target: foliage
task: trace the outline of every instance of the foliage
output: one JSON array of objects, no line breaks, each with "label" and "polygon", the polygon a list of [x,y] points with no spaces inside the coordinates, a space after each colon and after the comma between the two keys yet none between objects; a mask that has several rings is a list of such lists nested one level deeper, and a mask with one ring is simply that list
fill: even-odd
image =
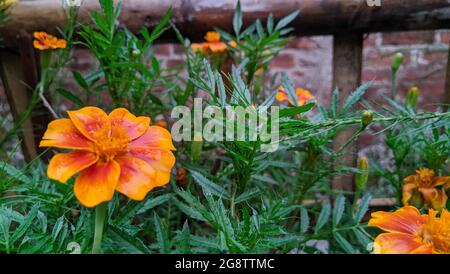
[{"label": "foliage", "polygon": [[[141,202],[128,200],[117,194],[108,206],[108,217],[102,249],[103,253],[284,253],[293,252],[316,253],[369,253],[374,233],[365,224],[372,195],[366,189],[361,199],[353,199],[352,193],[332,189],[330,181],[335,176],[361,173],[357,168],[340,164],[340,158],[348,152],[347,148],[374,123],[383,127],[379,134],[386,133],[387,149],[392,152],[393,164],[384,168],[372,157],[370,163],[371,177],[381,177],[391,183],[399,196],[402,179],[421,166],[433,167],[439,174],[448,174],[449,113],[422,112],[391,99],[380,109],[362,98],[371,84],[366,82],[344,99],[337,88],[332,94],[331,105],[325,106],[320,102],[311,101],[303,105],[282,106],[279,115],[279,149],[271,154],[262,151],[263,140],[239,141],[183,141],[177,144],[177,169],[184,168],[189,172],[183,183],[172,175],[170,185],[152,192]],[[40,82],[35,92],[35,101],[42,100],[49,96],[74,106],[98,105],[106,109],[125,107],[135,114],[156,117],[178,105],[190,105],[199,94],[207,94],[206,105],[222,107],[252,107],[257,111],[274,105],[278,86],[283,85],[291,99],[296,99],[294,88],[286,75],[270,75],[268,64],[291,38],[289,24],[300,12],[295,12],[277,22],[270,15],[266,22],[258,20],[244,29],[239,3],[233,20],[233,34],[218,30],[227,44],[235,43],[224,62],[214,67],[210,59],[191,50],[189,40],[184,38],[170,19],[172,11],[168,10],[151,30],[144,28],[136,36],[118,22],[122,4],[114,5],[112,0],[100,0],[102,12],[92,12],[91,24],[76,24],[76,10],[70,10],[68,27],[60,33],[68,42],[69,48],[54,53],[51,63],[44,67]],[[93,210],[80,207],[72,192],[73,179],[64,185],[47,178],[45,161],[35,160],[19,168],[6,161],[0,164],[0,253],[89,253],[93,241],[94,221]],[[86,48],[98,62],[98,67],[84,75],[78,71],[71,72],[82,93],[70,90],[58,81],[59,72],[66,68],[74,45]],[[169,28],[176,33],[185,53],[183,66],[164,68],[155,55],[154,43]],[[351,129],[355,134],[341,147],[332,147],[335,135]],[[361,107],[374,112],[372,124],[364,125],[361,120]],[[62,108],[48,107],[61,117]],[[316,243],[325,244],[327,248],[317,247]]]}]

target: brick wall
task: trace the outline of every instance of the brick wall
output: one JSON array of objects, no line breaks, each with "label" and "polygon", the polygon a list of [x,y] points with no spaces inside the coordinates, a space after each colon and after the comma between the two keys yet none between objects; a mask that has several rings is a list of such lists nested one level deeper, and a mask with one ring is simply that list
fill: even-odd
[{"label": "brick wall", "polygon": [[[379,99],[385,94],[390,94],[391,80],[391,73],[390,64],[393,55],[399,51],[404,54],[405,60],[401,69],[398,73],[398,96],[402,96],[411,86],[418,86],[421,91],[421,98],[419,104],[426,109],[433,110],[437,108],[431,104],[440,103],[444,93],[445,77],[450,31],[439,30],[435,31],[421,31],[386,33],[377,33],[366,35],[364,41],[363,69],[362,74],[363,82],[372,81],[372,85],[367,94],[368,99]],[[296,86],[306,88],[312,91],[318,99],[328,104],[332,88],[332,36],[300,37],[291,42],[287,46],[270,65],[272,73],[282,71],[286,72]],[[178,45],[163,44],[157,46],[157,55],[167,65],[175,65],[181,63],[183,59],[182,51]]]}]

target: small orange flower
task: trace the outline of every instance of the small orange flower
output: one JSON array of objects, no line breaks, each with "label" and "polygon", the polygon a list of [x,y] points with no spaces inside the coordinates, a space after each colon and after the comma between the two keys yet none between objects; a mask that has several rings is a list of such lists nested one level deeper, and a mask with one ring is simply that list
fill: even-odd
[{"label": "small orange flower", "polygon": [[87,207],[93,207],[103,202],[111,200],[116,190],[134,200],[143,200],[148,192],[154,188],[167,184],[170,178],[170,173],[175,163],[175,158],[171,150],[175,150],[170,133],[164,128],[157,126],[150,126],[150,117],[137,117],[123,108],[117,108],[108,115],[102,110],[96,107],[87,107],[74,111],[68,111],[69,119],[56,119],[49,124],[39,147],[52,147],[75,150],[71,152],[57,154],[51,159],[47,171],[48,177],[65,184],[69,178],[78,173],[74,186],[74,193],[80,203]]},{"label": "small orange flower", "polygon": [[445,176],[435,177],[434,171],[426,168],[423,168],[416,170],[416,175],[412,175],[405,178],[402,193],[402,202],[405,206],[411,204],[418,207],[433,208],[440,211],[445,205],[448,198],[442,186],[444,186],[450,182],[450,176]]},{"label": "small orange flower", "polygon": [[55,49],[62,48],[66,48],[67,44],[67,42],[63,39],[59,39],[56,37],[46,33],[47,32],[34,32],[34,36],[35,40],[33,42],[34,47],[37,49],[42,50]]},{"label": "small orange flower", "polygon": [[437,217],[437,211],[430,209],[428,214],[421,215],[418,209],[412,206],[405,206],[392,213],[379,211],[372,214],[372,218],[369,222],[368,226],[375,226],[388,232],[377,236],[374,242],[374,253],[381,254],[450,254],[450,213],[445,209],[441,212],[440,217]]},{"label": "small orange flower", "polygon": [[[210,32],[207,32],[204,38],[207,42],[199,43],[192,43],[191,47],[194,52],[200,51],[204,54],[215,53],[223,53],[228,51],[228,47],[225,43],[220,41],[221,35],[220,37],[220,33],[212,31],[208,31]],[[236,45],[235,41],[231,41],[230,44],[233,47],[237,46]]]},{"label": "small orange flower", "polygon": [[[315,98],[311,93],[310,91],[301,88],[297,88],[296,91],[298,107],[303,105],[310,100],[314,99]],[[288,101],[290,105],[294,105],[291,99],[290,99],[283,86],[280,86],[279,89],[278,94],[277,92],[276,97],[277,101],[282,102]]]}]

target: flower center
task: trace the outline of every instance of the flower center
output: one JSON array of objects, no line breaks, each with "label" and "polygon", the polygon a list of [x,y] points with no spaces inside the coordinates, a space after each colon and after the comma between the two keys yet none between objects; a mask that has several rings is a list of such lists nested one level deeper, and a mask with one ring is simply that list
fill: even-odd
[{"label": "flower center", "polygon": [[101,134],[102,138],[97,138],[96,145],[95,143],[96,153],[100,156],[100,160],[107,161],[113,159],[116,155],[124,153],[128,151],[128,147],[129,141],[128,135],[125,130],[119,127],[115,127],[112,131],[111,136],[107,136],[110,134]]},{"label": "flower center", "polygon": [[429,221],[424,227],[423,234],[423,238],[424,242],[432,246],[433,246],[434,250],[439,253],[450,254],[450,222],[449,222],[441,218],[439,219],[434,219]]}]

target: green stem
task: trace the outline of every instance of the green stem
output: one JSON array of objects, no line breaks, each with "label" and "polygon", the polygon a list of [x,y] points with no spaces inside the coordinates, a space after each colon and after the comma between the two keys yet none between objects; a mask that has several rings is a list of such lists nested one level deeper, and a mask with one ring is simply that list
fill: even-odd
[{"label": "green stem", "polygon": [[94,241],[92,250],[92,254],[98,254],[100,250],[103,233],[107,210],[107,204],[106,202],[98,205],[96,208],[95,224]]}]

